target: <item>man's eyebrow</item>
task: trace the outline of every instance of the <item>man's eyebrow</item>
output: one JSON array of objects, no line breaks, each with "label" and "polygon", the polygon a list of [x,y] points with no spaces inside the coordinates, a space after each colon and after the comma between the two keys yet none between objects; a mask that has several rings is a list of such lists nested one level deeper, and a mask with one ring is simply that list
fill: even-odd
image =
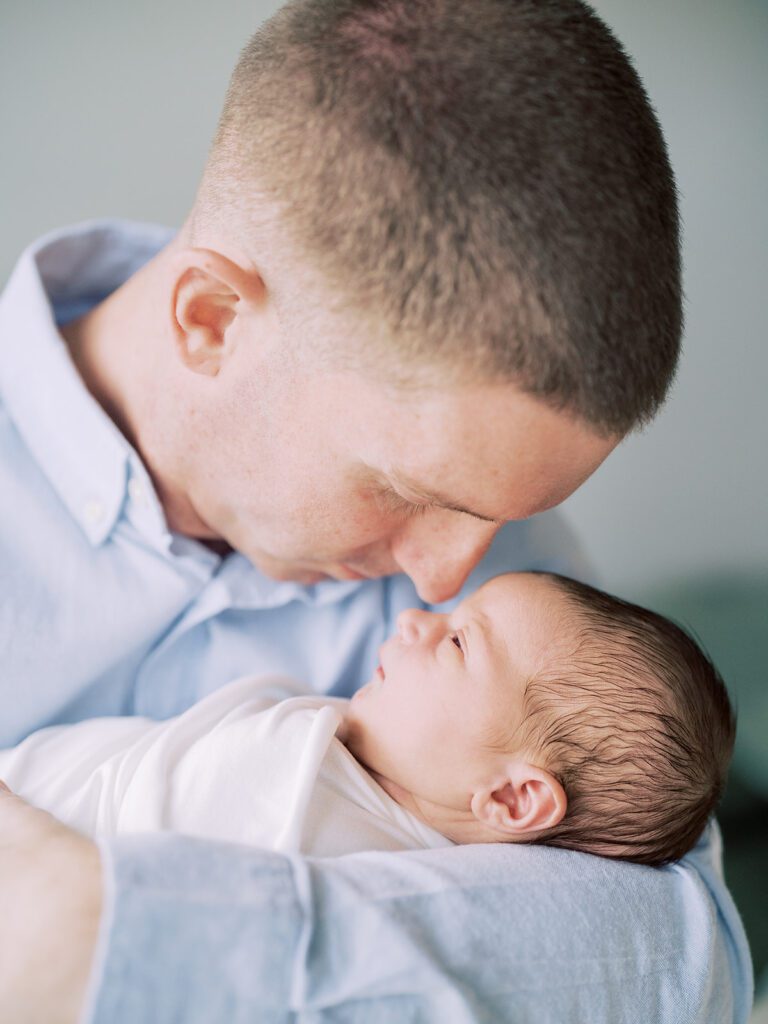
[{"label": "man's eyebrow", "polygon": [[450,511],[459,512],[480,520],[498,525],[502,525],[506,520],[500,519],[486,515],[462,505],[437,492],[429,490],[407,477],[400,474],[391,474],[390,477],[393,483],[401,486],[412,493],[417,499]]}]

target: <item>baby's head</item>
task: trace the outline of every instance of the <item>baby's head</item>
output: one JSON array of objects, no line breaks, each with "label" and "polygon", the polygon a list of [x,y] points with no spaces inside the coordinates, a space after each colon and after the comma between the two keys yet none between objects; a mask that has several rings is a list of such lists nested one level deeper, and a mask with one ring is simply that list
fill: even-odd
[{"label": "baby's head", "polygon": [[392,796],[456,842],[538,842],[655,865],[679,858],[694,845],[722,791],[734,740],[734,717],[723,682],[708,658],[685,632],[665,618],[579,583],[553,575],[522,573],[496,577],[446,615],[409,609],[398,618],[398,632],[381,647],[381,663],[372,680],[353,697],[349,710],[344,741]]}]

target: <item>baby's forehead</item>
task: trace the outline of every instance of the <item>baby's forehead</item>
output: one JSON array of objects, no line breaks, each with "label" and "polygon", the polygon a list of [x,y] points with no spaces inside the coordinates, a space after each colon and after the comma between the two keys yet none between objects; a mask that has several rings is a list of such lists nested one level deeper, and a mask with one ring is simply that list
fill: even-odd
[{"label": "baby's forehead", "polygon": [[555,580],[545,574],[526,572],[504,574],[493,578],[476,591],[467,602],[467,611],[480,617],[496,637],[502,654],[523,672],[537,671],[572,651],[579,638],[578,617],[573,614],[572,604]]},{"label": "baby's forehead", "polygon": [[492,578],[484,584],[467,599],[469,603],[481,610],[492,610],[495,604],[502,617],[505,611],[512,615],[527,612],[554,616],[568,608],[568,596],[558,585],[556,580],[548,574],[527,571],[501,574]]}]

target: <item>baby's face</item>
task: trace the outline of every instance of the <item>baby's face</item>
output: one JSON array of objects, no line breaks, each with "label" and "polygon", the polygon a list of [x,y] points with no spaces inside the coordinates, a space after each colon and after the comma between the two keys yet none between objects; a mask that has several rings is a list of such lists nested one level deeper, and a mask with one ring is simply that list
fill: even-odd
[{"label": "baby's face", "polygon": [[354,695],[349,710],[348,748],[368,767],[423,798],[461,807],[474,782],[487,771],[490,739],[501,735],[511,737],[520,723],[523,693],[526,683],[564,643],[565,598],[549,578],[520,573],[501,576],[489,581],[447,615],[412,609],[399,615],[397,633],[380,648],[380,664],[370,682]]}]

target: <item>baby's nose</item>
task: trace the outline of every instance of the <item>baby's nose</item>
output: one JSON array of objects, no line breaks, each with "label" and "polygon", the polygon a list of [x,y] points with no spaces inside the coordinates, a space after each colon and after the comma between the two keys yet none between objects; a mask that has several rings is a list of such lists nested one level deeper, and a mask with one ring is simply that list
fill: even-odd
[{"label": "baby's nose", "polygon": [[397,631],[402,643],[409,644],[416,643],[423,639],[429,632],[438,616],[432,613],[417,609],[408,609],[399,614],[397,621]]}]

